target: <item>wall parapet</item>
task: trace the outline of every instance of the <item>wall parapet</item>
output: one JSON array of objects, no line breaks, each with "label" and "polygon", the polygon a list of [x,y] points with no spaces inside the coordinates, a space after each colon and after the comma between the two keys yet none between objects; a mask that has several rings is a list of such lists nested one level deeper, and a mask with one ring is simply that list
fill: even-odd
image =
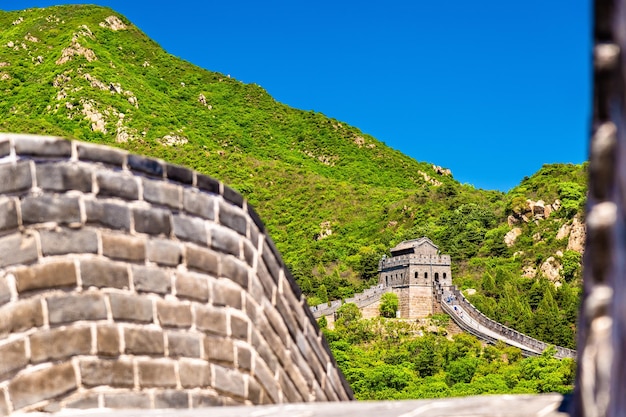
[{"label": "wall parapet", "polygon": [[341,374],[305,300],[256,212],[238,192],[209,176],[155,159],[142,157],[117,149],[53,137],[0,134],[0,351],[0,415],[33,410],[54,411],[65,408],[192,408],[217,405],[346,400],[354,398],[351,390]]}]

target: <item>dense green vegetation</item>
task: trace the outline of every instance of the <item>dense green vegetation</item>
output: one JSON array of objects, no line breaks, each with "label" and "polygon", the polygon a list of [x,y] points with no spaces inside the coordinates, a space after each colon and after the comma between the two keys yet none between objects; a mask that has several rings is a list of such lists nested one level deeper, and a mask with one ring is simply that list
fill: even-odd
[{"label": "dense green vegetation", "polygon": [[[365,400],[427,398],[486,394],[566,392],[572,391],[575,363],[572,359],[559,360],[552,357],[554,349],[548,349],[539,357],[523,358],[519,349],[501,344],[494,346],[484,346],[473,336],[462,334],[455,335],[450,339],[442,335],[443,329],[427,331],[425,327],[394,319],[344,320],[336,323],[335,330],[324,330],[338,364],[355,392],[356,398]],[[342,309],[350,310],[350,304],[345,304]]]},{"label": "dense green vegetation", "polygon": [[[585,167],[573,165],[547,165],[507,193],[477,189],[435,169],[431,164],[413,160],[359,130],[317,112],[294,109],[275,101],[257,84],[245,84],[221,74],[202,69],[166,53],[127,20],[110,9],[91,6],[64,6],[0,13],[0,114],[0,130],[58,135],[116,146],[191,167],[220,179],[242,192],[259,211],[280,252],[312,304],[346,297],[376,282],[378,260],[389,248],[406,239],[427,235],[454,259],[454,282],[462,288],[477,291],[469,298],[488,315],[533,336],[573,348],[580,278],[580,253],[567,250],[568,238],[556,239],[558,229],[582,217],[585,192]],[[561,207],[547,219],[519,221],[520,234],[511,248],[504,243],[508,216],[522,216],[529,200],[561,201]],[[541,275],[540,268],[552,256],[561,267],[558,289]],[[108,16],[118,16],[127,28],[114,31],[104,23]],[[522,276],[527,267],[538,271],[534,277]]]}]

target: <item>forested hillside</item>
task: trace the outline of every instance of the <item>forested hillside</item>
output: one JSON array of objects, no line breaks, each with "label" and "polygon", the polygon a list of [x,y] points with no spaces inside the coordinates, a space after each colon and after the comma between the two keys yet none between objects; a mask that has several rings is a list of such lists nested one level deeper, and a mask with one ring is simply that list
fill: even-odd
[{"label": "forested hillside", "polygon": [[190,167],[217,178],[242,192],[260,213],[285,260],[312,304],[346,296],[375,283],[378,259],[391,247],[402,240],[426,235],[453,257],[455,282],[467,292],[469,298],[489,316],[536,337],[572,348],[579,288],[581,247],[570,248],[571,236],[580,229],[585,192],[585,167],[570,165],[548,165],[508,193],[482,190],[457,182],[445,167],[445,155],[438,161],[418,162],[344,123],[316,112],[294,109],[277,102],[256,84],[245,84],[224,75],[196,67],[165,52],[124,17],[107,8],[91,6],[64,6],[0,13],[0,113],[1,131],[49,134],[108,144]]}]

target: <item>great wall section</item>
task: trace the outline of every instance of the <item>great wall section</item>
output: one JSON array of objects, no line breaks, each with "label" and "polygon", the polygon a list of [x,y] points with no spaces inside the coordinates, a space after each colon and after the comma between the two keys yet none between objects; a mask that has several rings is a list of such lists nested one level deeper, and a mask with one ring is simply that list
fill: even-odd
[{"label": "great wall section", "polygon": [[341,374],[307,304],[253,208],[238,193],[214,179],[185,168],[111,148],[57,138],[0,133],[0,416],[23,411],[57,411],[65,409],[132,408],[194,408],[218,405],[250,405],[318,401],[352,400],[353,393]]}]

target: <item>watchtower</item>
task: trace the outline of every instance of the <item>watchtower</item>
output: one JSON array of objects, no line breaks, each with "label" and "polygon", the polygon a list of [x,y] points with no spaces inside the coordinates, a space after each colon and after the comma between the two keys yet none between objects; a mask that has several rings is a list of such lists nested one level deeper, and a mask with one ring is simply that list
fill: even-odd
[{"label": "watchtower", "polygon": [[400,317],[412,319],[425,317],[434,313],[435,293],[437,286],[447,287],[452,285],[451,263],[450,256],[440,254],[439,249],[427,236],[417,239],[403,241],[390,250],[392,257],[383,257],[379,263],[379,284],[392,287],[393,291],[399,296],[399,305]]}]

